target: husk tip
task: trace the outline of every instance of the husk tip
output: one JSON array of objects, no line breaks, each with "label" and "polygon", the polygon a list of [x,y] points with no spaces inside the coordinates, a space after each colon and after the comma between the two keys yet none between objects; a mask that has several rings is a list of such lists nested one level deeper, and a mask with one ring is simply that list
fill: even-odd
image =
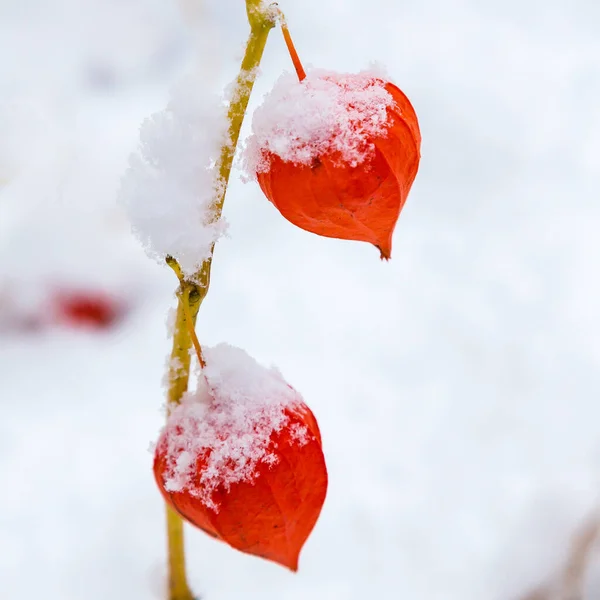
[{"label": "husk tip", "polygon": [[391,247],[380,246],[376,246],[377,248],[380,252],[380,259],[383,261],[389,261],[391,258]]}]

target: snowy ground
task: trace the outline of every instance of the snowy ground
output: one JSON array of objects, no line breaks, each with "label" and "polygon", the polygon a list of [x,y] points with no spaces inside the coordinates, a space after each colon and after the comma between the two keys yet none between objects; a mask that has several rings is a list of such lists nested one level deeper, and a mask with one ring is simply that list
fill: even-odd
[{"label": "snowy ground", "polygon": [[[598,507],[600,488],[600,204],[600,9],[594,0],[508,1],[280,0],[301,55],[308,65],[353,72],[379,60],[417,108],[423,136],[421,169],[395,234],[392,262],[383,265],[371,246],[312,237],[285,222],[254,185],[234,180],[225,206],[231,237],[218,245],[210,294],[199,316],[199,334],[207,344],[225,341],[242,347],[264,363],[276,363],[319,417],[330,474],[329,493],[322,516],[301,557],[299,574],[236,552],[195,531],[188,532],[190,572],[194,590],[207,600],[349,600],[409,598],[413,600],[514,600],[545,577],[562,558],[572,531]],[[212,22],[215,50],[205,56],[221,86],[234,77],[246,33],[242,0],[181,0],[180,4],[137,0],[5,0],[0,3],[0,291],[24,312],[39,310],[51,285],[95,285],[125,299],[133,309],[118,330],[100,333],[51,328],[42,332],[0,331],[0,597],[13,600],[124,600],[160,598],[165,575],[163,507],[152,478],[150,445],[162,424],[162,376],[168,345],[165,323],[175,277],[143,256],[114,198],[142,118],[165,105],[169,87],[194,54],[196,23]],[[270,41],[252,106],[290,64],[278,31]],[[586,600],[600,597],[598,578],[589,573]]]}]

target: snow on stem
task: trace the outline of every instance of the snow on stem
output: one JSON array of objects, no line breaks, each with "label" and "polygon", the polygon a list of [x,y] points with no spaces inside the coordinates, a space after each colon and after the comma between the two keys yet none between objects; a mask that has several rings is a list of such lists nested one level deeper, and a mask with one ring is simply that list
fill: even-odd
[{"label": "snow on stem", "polygon": [[[241,67],[234,88],[228,112],[228,139],[222,147],[216,167],[218,171],[218,183],[215,193],[215,221],[220,218],[242,124],[269,33],[276,23],[277,12],[259,0],[246,0],[250,33]],[[169,256],[166,260],[180,280],[178,302],[169,373],[168,410],[178,405],[188,386],[190,367],[190,351],[192,347],[195,322],[201,304],[208,291],[212,261],[213,243],[209,258],[204,261],[200,270],[192,281],[185,280],[177,262]],[[182,518],[167,506],[168,568],[169,600],[195,600],[187,582]],[[202,355],[199,343],[196,350],[202,365]]]}]

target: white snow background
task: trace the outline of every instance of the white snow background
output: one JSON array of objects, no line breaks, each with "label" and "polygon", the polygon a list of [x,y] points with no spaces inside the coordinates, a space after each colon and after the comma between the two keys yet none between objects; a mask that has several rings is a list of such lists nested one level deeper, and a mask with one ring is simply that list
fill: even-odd
[{"label": "white snow background", "polygon": [[[331,480],[323,513],[301,556],[299,574],[235,551],[197,531],[188,530],[189,568],[193,589],[206,600],[396,600],[513,600],[543,579],[563,557],[571,533],[600,503],[600,35],[600,6],[592,0],[559,1],[393,0],[281,0],[297,49],[307,66],[356,72],[379,60],[415,105],[423,136],[421,168],[396,230],[391,263],[383,264],[369,245],[320,238],[292,227],[266,200],[255,183],[243,184],[235,172],[225,206],[230,238],[218,242],[211,289],[199,316],[198,335],[209,345],[225,342],[242,347],[263,364],[275,363],[318,416]],[[134,309],[117,331],[100,333],[51,329],[41,333],[0,331],[0,598],[8,600],[157,600],[163,597],[165,540],[162,502],[153,482],[149,445],[162,426],[163,370],[169,347],[165,322],[176,284],[174,274],[145,257],[114,198],[143,118],[165,106],[169,89],[197,51],[214,77],[207,85],[224,86],[235,76],[247,32],[243,0],[27,0],[0,1],[0,288],[26,305],[43,303],[43,288],[56,282],[96,285],[127,298]],[[292,68],[279,31],[272,32],[250,110],[284,70]],[[585,600],[600,597],[599,578],[590,573]]]}]

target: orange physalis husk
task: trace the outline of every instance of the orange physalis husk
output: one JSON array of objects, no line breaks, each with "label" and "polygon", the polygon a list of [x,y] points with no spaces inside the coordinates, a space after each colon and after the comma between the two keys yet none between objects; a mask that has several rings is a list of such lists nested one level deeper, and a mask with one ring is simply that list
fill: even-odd
[{"label": "orange physalis husk", "polygon": [[[284,426],[272,432],[268,441],[268,459],[256,464],[250,481],[245,480],[229,483],[218,481],[211,491],[209,500],[186,489],[170,492],[165,484],[169,467],[169,444],[174,442],[177,447],[177,437],[181,435],[181,428],[177,423],[164,429],[156,448],[154,464],[154,474],[160,490],[167,503],[183,518],[206,533],[228,544],[235,549],[270,560],[297,571],[300,551],[316,523],[325,499],[327,487],[327,474],[318,425],[313,414],[304,403],[283,407]],[[193,477],[198,483],[209,468],[211,449],[198,454],[191,468]],[[177,461],[182,453],[186,451],[186,446],[182,443],[179,454],[171,457]]]},{"label": "orange physalis husk", "polygon": [[354,165],[344,160],[337,150],[316,157],[310,165],[285,161],[273,153],[262,153],[269,167],[256,173],[259,185],[267,197],[287,220],[303,229],[327,237],[368,242],[379,248],[382,260],[391,258],[392,235],[399,215],[405,203],[419,166],[421,137],[416,113],[405,94],[392,83],[380,83],[395,101],[387,108],[387,127],[382,135],[366,139],[366,143],[374,145],[374,153],[361,164]]},{"label": "orange physalis husk", "polygon": [[[327,237],[369,242],[379,248],[382,260],[391,258],[392,235],[399,215],[405,203],[419,166],[421,138],[417,117],[409,100],[398,87],[374,75],[362,90],[386,91],[389,96],[385,106],[385,123],[380,127],[380,115],[367,112],[361,115],[361,100],[352,95],[352,88],[359,89],[365,84],[364,74],[344,76],[329,74],[321,78],[336,84],[332,95],[342,92],[341,113],[334,113],[334,121],[325,125],[331,144],[323,146],[323,122],[318,122],[314,134],[317,139],[306,139],[307,122],[295,131],[277,125],[272,133],[274,138],[287,135],[287,140],[278,140],[274,145],[267,139],[258,144],[260,159],[256,173],[260,188],[285,218],[302,229]],[[306,83],[306,75],[286,24],[282,19],[281,29],[301,86]],[[322,90],[309,86],[303,99],[288,96],[281,99],[301,115]],[[297,145],[299,141],[309,153],[313,161],[306,161],[306,155],[289,157],[271,149]],[[371,150],[357,161],[352,146],[357,143],[364,150]],[[321,107],[324,114],[329,114],[332,102],[327,102]],[[336,98],[327,98],[335,104]]]}]

